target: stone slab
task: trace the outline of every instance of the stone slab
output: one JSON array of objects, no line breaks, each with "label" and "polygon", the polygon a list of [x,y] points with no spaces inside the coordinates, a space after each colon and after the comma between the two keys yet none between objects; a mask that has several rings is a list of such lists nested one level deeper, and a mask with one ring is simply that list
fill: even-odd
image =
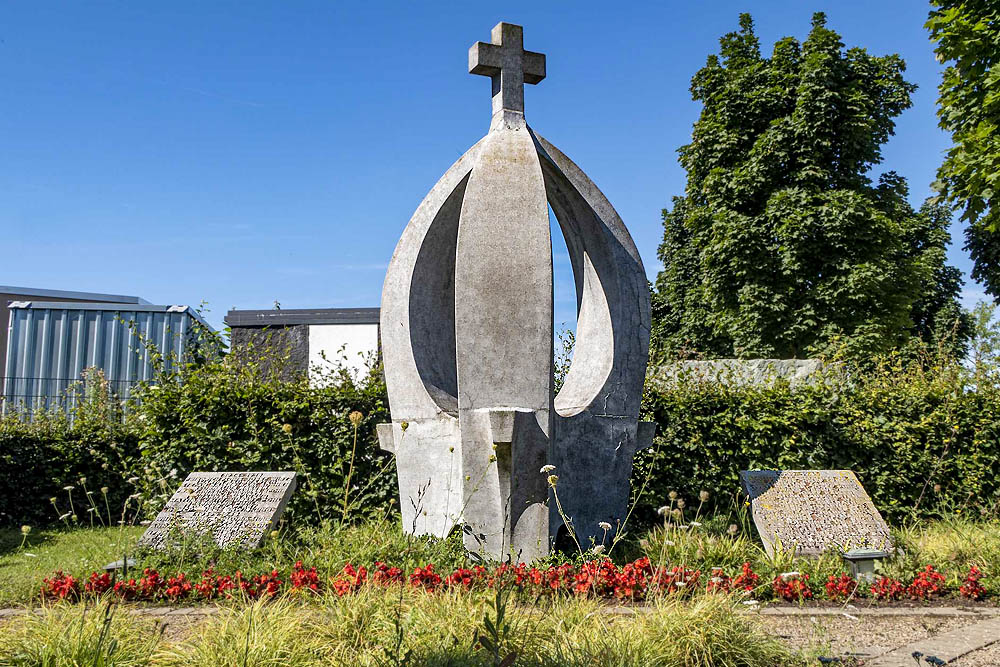
[{"label": "stone slab", "polygon": [[759,470],[740,472],[741,483],[751,502],[751,514],[768,554],[773,555],[778,545],[785,550],[795,550],[798,555],[816,556],[831,548],[846,552],[855,549],[874,549],[892,552],[892,544],[890,530],[854,473],[848,470]]},{"label": "stone slab", "polygon": [[257,546],[266,532],[273,527],[282,513],[296,486],[296,474],[292,472],[194,472],[189,475],[160,512],[139,541],[139,547],[163,548],[171,532],[177,530],[199,534],[210,534],[216,543],[225,548],[234,545],[250,548]]},{"label": "stone slab", "polygon": [[[871,667],[910,667],[916,664],[927,664],[926,657],[935,657],[943,662],[937,664],[949,663],[967,654],[1000,641],[1000,617],[995,617],[978,623],[967,625],[945,633],[917,641],[895,649],[865,664]],[[921,654],[919,663],[914,657],[915,652]]]}]

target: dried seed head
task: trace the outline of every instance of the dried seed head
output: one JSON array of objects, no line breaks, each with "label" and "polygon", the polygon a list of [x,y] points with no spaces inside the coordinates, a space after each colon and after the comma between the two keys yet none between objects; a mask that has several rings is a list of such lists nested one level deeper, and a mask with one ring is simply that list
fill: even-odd
[{"label": "dried seed head", "polygon": [[286,423],[281,426],[282,431],[286,434],[291,434],[293,430],[292,424]]},{"label": "dried seed head", "polygon": [[26,535],[30,534],[31,530],[31,526],[27,525],[22,525],[21,527],[21,531],[22,535]]},{"label": "dried seed head", "polygon": [[676,499],[678,495],[676,491],[670,491],[668,494],[668,498],[671,500],[676,500]]},{"label": "dried seed head", "polygon": [[667,506],[660,506],[662,507],[658,508],[657,512],[659,516],[666,516],[670,510],[671,509]]},{"label": "dried seed head", "polygon": [[699,493],[699,499],[701,502],[705,502],[709,500],[710,496],[709,492],[706,490],[701,490]]},{"label": "dried seed head", "polygon": [[736,535],[738,531],[738,526],[735,524],[730,524],[727,532],[731,535]]},{"label": "dried seed head", "polygon": [[356,410],[351,412],[348,416],[348,418],[354,428],[358,428],[361,423],[363,419],[363,414],[359,411]]},{"label": "dried seed head", "polygon": [[552,487],[556,487],[558,480],[559,479],[557,475],[549,475],[547,479],[547,483]]},{"label": "dried seed head", "polygon": [[677,508],[682,509],[687,505],[683,499],[680,499],[676,501]]}]

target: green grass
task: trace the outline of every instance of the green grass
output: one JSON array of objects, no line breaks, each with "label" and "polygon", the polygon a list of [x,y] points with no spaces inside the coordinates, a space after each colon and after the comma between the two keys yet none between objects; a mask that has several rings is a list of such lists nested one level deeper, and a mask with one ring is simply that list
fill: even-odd
[{"label": "green grass", "polygon": [[54,570],[62,570],[76,574],[98,570],[110,562],[121,559],[124,552],[131,552],[143,529],[129,526],[122,528],[95,528],[32,530],[22,548],[22,533],[16,529],[0,529],[0,608],[26,604],[36,600],[44,577],[49,576]]}]

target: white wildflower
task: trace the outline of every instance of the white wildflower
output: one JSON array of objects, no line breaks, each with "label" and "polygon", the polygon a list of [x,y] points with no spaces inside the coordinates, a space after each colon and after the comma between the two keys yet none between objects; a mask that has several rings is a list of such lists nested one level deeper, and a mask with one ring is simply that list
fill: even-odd
[{"label": "white wildflower", "polygon": [[661,516],[665,516],[670,510],[671,509],[667,506],[662,506],[657,510],[657,514]]},{"label": "white wildflower", "polygon": [[699,522],[695,521],[692,521],[688,523],[692,527],[700,527],[703,525]]},{"label": "white wildflower", "polygon": [[609,531],[612,527],[610,523],[606,522],[599,522],[598,527],[605,531]]},{"label": "white wildflower", "polygon": [[556,468],[554,465],[548,464],[541,467],[540,472],[542,474],[546,474],[551,472],[555,470]]},{"label": "white wildflower", "polygon": [[59,518],[60,521],[63,521],[69,518],[72,514],[73,513],[66,513],[62,515]]},{"label": "white wildflower", "polygon": [[592,549],[593,553],[598,554],[602,554],[605,550],[605,546],[603,545],[595,545]]},{"label": "white wildflower", "polygon": [[63,487],[65,491],[69,492],[73,491],[75,487],[71,485],[68,485]]}]

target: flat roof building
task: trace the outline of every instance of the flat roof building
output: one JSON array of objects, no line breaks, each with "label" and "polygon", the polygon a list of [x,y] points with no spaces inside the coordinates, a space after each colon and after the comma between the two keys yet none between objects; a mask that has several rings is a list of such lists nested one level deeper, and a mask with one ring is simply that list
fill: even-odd
[{"label": "flat roof building", "polygon": [[379,350],[379,308],[327,308],[329,309],[229,310],[224,321],[231,328],[230,344],[232,353],[247,355],[273,363],[277,356],[281,359],[280,375],[288,379],[302,373],[315,382],[320,382],[327,372],[342,366],[357,377],[363,376],[377,359]]}]

